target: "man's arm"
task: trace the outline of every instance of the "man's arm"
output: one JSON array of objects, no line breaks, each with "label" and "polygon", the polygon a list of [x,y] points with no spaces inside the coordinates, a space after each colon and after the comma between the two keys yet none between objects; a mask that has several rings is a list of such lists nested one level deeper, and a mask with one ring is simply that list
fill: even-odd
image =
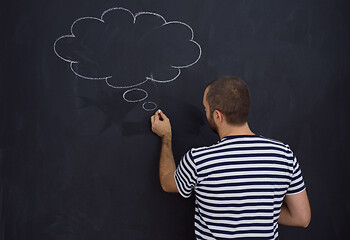
[{"label": "man's arm", "polygon": [[309,224],[311,219],[311,210],[309,202],[307,195],[306,190],[303,190],[303,191],[297,194],[291,195],[286,195],[284,199],[284,202],[282,206],[280,215],[278,223],[282,225],[291,226],[297,226],[306,228]]},{"label": "man's arm", "polygon": [[171,192],[178,193],[178,191],[174,177],[174,175],[176,168],[172,150],[172,135],[170,121],[164,113],[159,110],[151,117],[152,131],[158,135],[162,140],[160,155],[159,168],[159,175],[160,181],[162,188],[165,192]]}]

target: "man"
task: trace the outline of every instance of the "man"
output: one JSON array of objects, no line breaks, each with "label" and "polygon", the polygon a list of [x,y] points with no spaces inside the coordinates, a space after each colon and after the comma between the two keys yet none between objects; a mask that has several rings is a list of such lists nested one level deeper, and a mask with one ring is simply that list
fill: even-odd
[{"label": "man", "polygon": [[278,239],[278,224],[293,226],[307,227],[311,218],[311,211],[304,183],[297,160],[289,146],[278,141],[255,135],[250,129],[247,122],[250,104],[250,97],[248,88],[242,80],[236,77],[222,77],[209,84],[205,90],[203,100],[207,118],[211,129],[219,135],[221,140],[217,144],[207,147],[193,148],[184,155],[178,167],[176,168],[172,151],[172,134],[170,122],[167,116],[159,110],[151,117],[152,131],[162,138],[159,167],[160,184],[165,192],[178,192],[187,199],[193,191],[196,197],[195,210],[195,234],[197,239]]}]

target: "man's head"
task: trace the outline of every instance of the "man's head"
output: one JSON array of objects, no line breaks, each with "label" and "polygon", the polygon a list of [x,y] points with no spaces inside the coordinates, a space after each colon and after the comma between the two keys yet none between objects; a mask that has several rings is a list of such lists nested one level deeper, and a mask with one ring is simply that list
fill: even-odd
[{"label": "man's head", "polygon": [[208,85],[205,91],[203,99],[203,103],[206,109],[208,122],[213,131],[217,132],[217,126],[213,118],[214,112],[218,111],[224,115],[227,124],[240,126],[246,123],[248,118],[249,111],[250,105],[250,96],[249,91],[247,86],[240,78],[233,76],[225,76],[227,77],[222,77],[215,80]]}]

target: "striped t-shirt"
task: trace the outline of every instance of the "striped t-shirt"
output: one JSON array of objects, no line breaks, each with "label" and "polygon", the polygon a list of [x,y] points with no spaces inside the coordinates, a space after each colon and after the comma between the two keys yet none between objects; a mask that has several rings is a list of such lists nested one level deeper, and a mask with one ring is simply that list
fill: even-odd
[{"label": "striped t-shirt", "polygon": [[303,191],[305,187],[300,168],[296,158],[289,146],[278,141],[255,135],[240,135],[238,136],[229,136],[222,139],[216,144],[208,147],[194,148],[187,152],[183,157],[175,172],[175,180],[180,194],[187,199],[194,190],[195,196],[195,234],[197,239],[278,239],[278,219],[285,194],[295,194]]}]

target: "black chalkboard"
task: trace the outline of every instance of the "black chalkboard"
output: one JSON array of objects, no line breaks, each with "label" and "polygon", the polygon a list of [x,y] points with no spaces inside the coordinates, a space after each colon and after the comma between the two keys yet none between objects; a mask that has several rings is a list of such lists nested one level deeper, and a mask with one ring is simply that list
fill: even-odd
[{"label": "black chalkboard", "polygon": [[287,142],[296,154],[302,168],[312,208],[312,222],[307,229],[279,227],[281,239],[345,239],[349,237],[348,220],[350,216],[349,159],[346,154],[349,116],[349,90],[347,82],[350,76],[349,25],[349,8],[346,1],[323,0],[313,1],[202,1],[158,1],[154,0],[102,1],[89,0],[33,1],[4,2],[1,7],[0,124],[0,240],[16,240],[175,239],[194,239],[193,226],[194,198],[184,199],[179,195],[162,192],[158,179],[159,138],[151,132],[149,118],[159,107],[170,117],[173,127],[173,146],[176,163],[189,148],[216,143],[218,138],[207,125],[202,103],[202,95],[206,85],[219,76],[236,75],[244,79],[249,85],[252,97],[252,107],[249,121],[253,132]]}]

